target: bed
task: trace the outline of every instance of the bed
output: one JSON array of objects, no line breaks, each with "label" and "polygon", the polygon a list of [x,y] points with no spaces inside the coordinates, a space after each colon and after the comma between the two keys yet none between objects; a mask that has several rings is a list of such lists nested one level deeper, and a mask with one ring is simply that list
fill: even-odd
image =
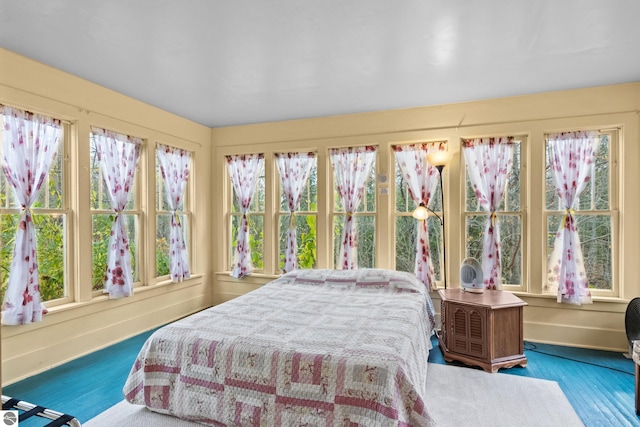
[{"label": "bed", "polygon": [[130,403],[144,405],[151,410],[210,425],[247,426],[336,425],[359,426],[433,426],[435,422],[430,415],[425,394],[430,338],[435,325],[433,304],[424,285],[412,274],[381,269],[339,270],[313,269],[290,272],[252,292],[167,325],[153,333],[140,350],[123,389],[125,397]]}]

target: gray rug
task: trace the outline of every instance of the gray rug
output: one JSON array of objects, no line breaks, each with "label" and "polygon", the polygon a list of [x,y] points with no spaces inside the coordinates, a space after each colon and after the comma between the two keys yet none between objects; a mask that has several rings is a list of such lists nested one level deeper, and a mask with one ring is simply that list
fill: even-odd
[{"label": "gray rug", "polygon": [[[470,426],[483,427],[515,426],[556,427],[584,426],[583,424],[556,382],[498,373],[491,374],[475,369],[435,364],[429,364],[427,387],[427,404],[438,425],[460,427]],[[152,412],[141,406],[123,401],[82,425],[86,427],[111,427],[116,426],[139,427],[199,427],[199,424]]]}]

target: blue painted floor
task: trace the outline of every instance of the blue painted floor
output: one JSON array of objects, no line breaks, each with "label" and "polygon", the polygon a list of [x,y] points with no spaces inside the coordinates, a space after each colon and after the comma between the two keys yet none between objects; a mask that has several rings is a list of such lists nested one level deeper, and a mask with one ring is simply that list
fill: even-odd
[{"label": "blue painted floor", "polygon": [[[640,419],[635,415],[634,396],[634,364],[620,353],[549,345],[525,342],[525,353],[529,361],[526,368],[517,367],[499,370],[503,373],[552,380],[558,383],[586,426],[640,426]],[[150,331],[50,370],[3,388],[3,394],[72,415],[85,422],[123,399],[121,390],[138,351],[146,338],[154,331]],[[432,342],[434,347],[429,356],[429,363],[445,363],[434,336]],[[20,423],[20,427],[35,427],[44,425],[43,421],[35,419]]]},{"label": "blue painted floor", "polygon": [[[138,351],[152,331],[150,331],[82,357],[42,373],[2,388],[3,395],[19,399],[37,405],[75,416],[82,424],[123,399],[122,389]],[[20,423],[20,427],[40,427],[46,424],[46,419],[32,417]]]}]

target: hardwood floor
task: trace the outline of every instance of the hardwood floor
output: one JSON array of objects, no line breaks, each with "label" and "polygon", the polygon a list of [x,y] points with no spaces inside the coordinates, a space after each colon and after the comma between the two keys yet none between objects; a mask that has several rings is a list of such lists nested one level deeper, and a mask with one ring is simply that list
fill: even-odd
[{"label": "hardwood floor", "polygon": [[[528,361],[526,368],[517,367],[500,370],[497,376],[501,373],[546,379],[558,382],[567,397],[586,426],[640,426],[640,419],[635,413],[634,380],[634,363],[619,353],[525,342],[525,351]],[[19,382],[3,388],[2,394],[75,416],[83,423],[123,399],[121,390],[138,350],[152,331],[150,331]],[[430,363],[446,364],[433,337],[433,349],[428,357]],[[20,427],[41,426],[42,422],[30,424],[28,419]]]}]

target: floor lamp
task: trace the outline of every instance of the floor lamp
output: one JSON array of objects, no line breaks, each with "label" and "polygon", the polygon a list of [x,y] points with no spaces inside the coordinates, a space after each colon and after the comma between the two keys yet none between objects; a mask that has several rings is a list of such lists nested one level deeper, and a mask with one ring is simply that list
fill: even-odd
[{"label": "floor lamp", "polygon": [[446,271],[446,248],[445,225],[445,211],[443,187],[443,178],[442,173],[444,168],[449,162],[451,158],[451,152],[439,150],[430,152],[427,155],[427,160],[432,166],[436,167],[439,173],[439,180],[442,211],[442,216],[427,207],[422,201],[413,213],[414,218],[421,220],[426,220],[429,212],[433,213],[440,221],[442,233],[442,256],[443,263],[441,268],[444,286],[447,290]]}]

